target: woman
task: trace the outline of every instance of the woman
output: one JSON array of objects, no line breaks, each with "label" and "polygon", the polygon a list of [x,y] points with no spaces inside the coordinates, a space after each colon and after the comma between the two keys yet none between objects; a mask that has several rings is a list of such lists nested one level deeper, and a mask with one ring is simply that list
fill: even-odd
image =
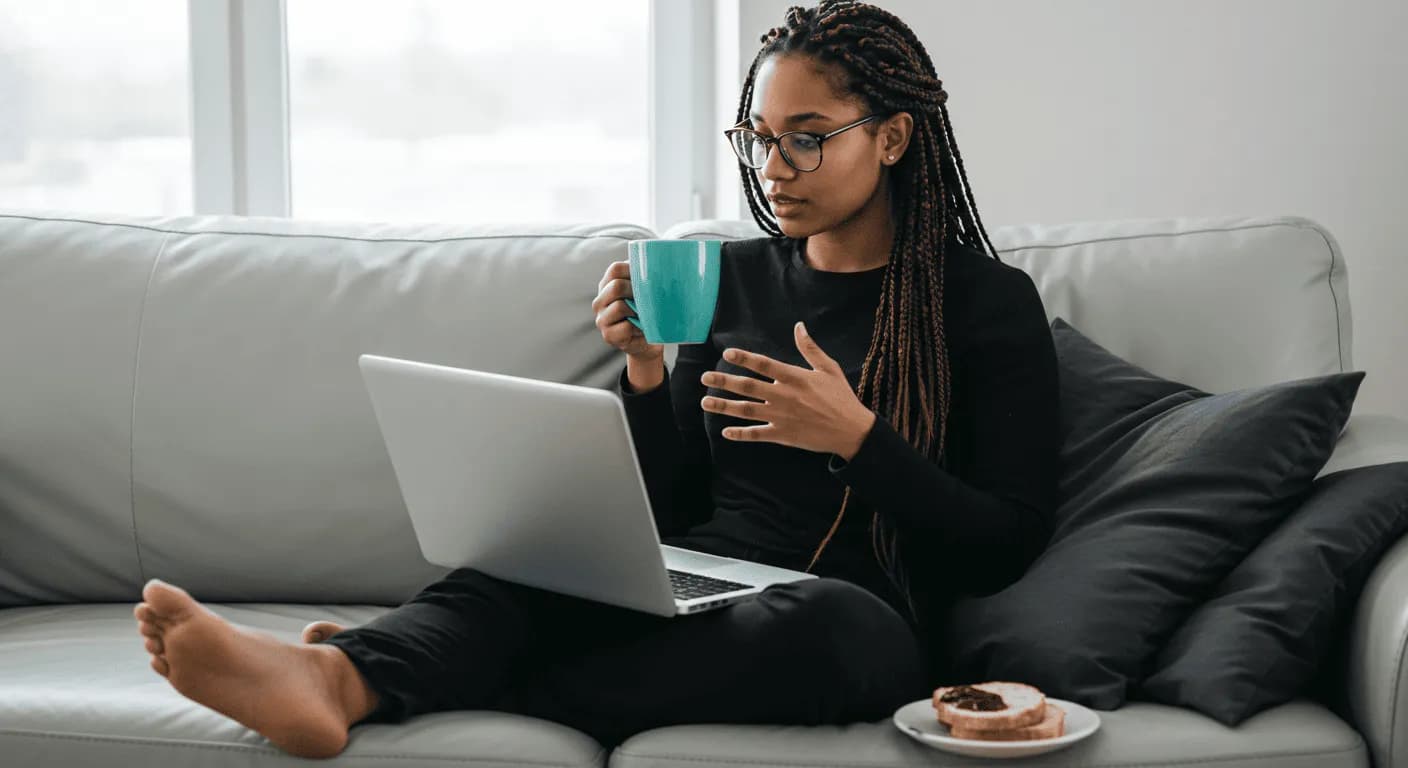
[{"label": "woman", "polygon": [[905,702],[924,697],[948,674],[937,628],[953,595],[992,591],[1016,579],[1046,541],[1056,491],[1057,391],[1054,351],[1042,303],[1030,277],[998,260],[976,211],[945,107],[946,95],[923,46],[898,18],[870,5],[825,1],[815,9],[795,8],[767,35],[744,84],[736,127],[729,130],[753,217],[772,237],[726,244],[717,314],[707,343],[681,345],[674,370],[628,321],[629,271],[624,261],[609,266],[592,306],[603,339],[628,355],[619,385],[661,535],[667,543],[814,572],[821,578],[769,587],[751,600],[710,612],[668,619],[517,585],[462,568],[361,628],[315,622],[298,645],[234,628],[174,586],[152,580],[134,611],[155,669],[183,694],[250,727],[297,756],[331,756],[345,748],[350,726],[448,709],[495,709],[543,717],[577,727],[609,746],[648,727],[694,722],[821,724],[883,719]]}]

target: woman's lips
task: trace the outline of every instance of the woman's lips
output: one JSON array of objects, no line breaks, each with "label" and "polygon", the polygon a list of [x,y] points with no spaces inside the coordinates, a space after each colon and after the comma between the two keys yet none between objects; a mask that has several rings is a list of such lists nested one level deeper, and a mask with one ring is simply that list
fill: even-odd
[{"label": "woman's lips", "polygon": [[805,204],[804,200],[779,195],[777,196],[769,195],[768,199],[772,206],[774,214],[779,216],[788,214],[795,213],[798,208]]}]

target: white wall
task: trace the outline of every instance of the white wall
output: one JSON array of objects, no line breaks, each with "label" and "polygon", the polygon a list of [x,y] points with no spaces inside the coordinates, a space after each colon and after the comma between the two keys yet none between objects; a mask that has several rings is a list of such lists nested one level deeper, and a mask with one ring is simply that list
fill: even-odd
[{"label": "white wall", "polygon": [[[1354,366],[1367,372],[1355,410],[1408,414],[1408,258],[1403,257],[1408,206],[1408,66],[1408,2],[1401,0],[1064,0],[878,0],[910,25],[928,49],[948,93],[951,118],[980,212],[989,228],[1008,224],[1149,217],[1296,214],[1316,220],[1333,232],[1346,254],[1354,321]],[[781,22],[789,1],[740,0],[738,67],[745,74],[763,32]]]}]

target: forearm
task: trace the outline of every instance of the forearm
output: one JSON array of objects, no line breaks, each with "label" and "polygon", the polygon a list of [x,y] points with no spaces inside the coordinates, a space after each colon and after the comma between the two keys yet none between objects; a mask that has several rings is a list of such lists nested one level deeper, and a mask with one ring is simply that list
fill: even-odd
[{"label": "forearm", "polygon": [[662,536],[679,534],[708,519],[713,512],[712,459],[695,390],[703,389],[698,380],[701,371],[712,366],[716,358],[712,345],[681,345],[674,371],[667,370],[663,360],[637,360],[630,358],[618,379],[618,390],[622,398],[657,528]]},{"label": "forearm", "polygon": [[[909,444],[886,420],[877,417],[850,459],[838,453],[828,463],[834,477],[850,486],[857,496],[904,531],[945,542],[945,546],[1000,557],[1029,558],[1041,549],[1049,536],[1047,506],[1030,500],[1044,496],[1037,487],[1029,494],[1006,494],[978,488],[948,472]],[[1034,476],[1032,483],[1042,482]]]}]

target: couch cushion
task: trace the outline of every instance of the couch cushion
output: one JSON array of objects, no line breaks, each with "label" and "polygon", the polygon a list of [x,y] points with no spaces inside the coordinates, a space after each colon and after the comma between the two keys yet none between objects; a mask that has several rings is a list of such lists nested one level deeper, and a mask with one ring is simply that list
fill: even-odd
[{"label": "couch cushion", "polygon": [[130,228],[99,231],[93,224],[0,213],[0,405],[0,606],[60,602],[117,600],[139,588],[141,581],[130,503],[132,393],[141,299],[165,235],[147,230]]},{"label": "couch cushion", "polygon": [[[151,667],[129,603],[14,608],[0,611],[0,765],[117,766],[189,765],[287,765],[294,761],[253,731],[180,695]],[[604,749],[591,738],[570,728],[538,719],[487,711],[456,711],[423,715],[399,725],[365,724],[352,729],[350,743],[341,755],[319,765],[404,766],[596,766],[605,763]],[[377,607],[250,604],[208,606],[230,621],[296,642],[305,623],[322,618],[352,624],[362,624],[386,609]]]},{"label": "couch cushion", "polygon": [[1364,584],[1384,552],[1408,530],[1408,461],[1345,469],[1318,479],[1305,502],[1227,576],[1206,602],[1198,607],[1157,654],[1154,673],[1141,683],[1142,698],[1196,709],[1230,726],[1257,712],[1303,693],[1343,632]]},{"label": "couch cushion", "polygon": [[[997,227],[988,231],[1001,259],[1030,273],[1039,290],[1049,319],[1061,316],[1121,357],[1156,374],[1214,393],[1353,369],[1351,354],[1352,328],[1345,262],[1336,241],[1323,227],[1299,216],[1201,219],[1153,219]],[[752,221],[705,220],[676,224],[661,237],[743,238],[763,235]]]},{"label": "couch cushion", "polygon": [[614,768],[704,768],[734,766],[741,768],[857,767],[876,768],[896,767],[939,768],[1010,764],[1026,766],[1080,766],[1084,768],[1122,768],[1145,765],[1164,767],[1186,765],[1190,768],[1362,768],[1369,765],[1364,742],[1352,728],[1320,705],[1300,700],[1266,711],[1233,730],[1190,710],[1149,703],[1133,703],[1113,712],[1101,712],[1101,729],[1077,745],[1040,756],[1010,762],[961,757],[922,745],[897,730],[890,721],[831,727],[695,725],[657,729],[631,737],[614,751],[609,764]]},{"label": "couch cushion", "polygon": [[[630,225],[489,225],[336,223],[243,217],[105,218],[0,215],[0,397],[0,402],[25,405],[0,412],[0,528],[6,531],[6,555],[0,558],[0,606],[40,602],[100,602],[137,594],[147,577],[178,583],[202,600],[397,604],[448,571],[423,561],[357,366],[358,355],[371,353],[610,389],[623,355],[602,342],[590,307],[608,263],[626,257],[626,241],[653,235]],[[73,567],[50,568],[56,558]]]},{"label": "couch cushion", "polygon": [[1344,427],[1364,372],[1336,373],[1213,395],[1157,377],[1120,359],[1058,318],[1052,325],[1060,373],[1062,436],[1060,497],[1050,543],[1019,580],[995,594],[958,599],[945,625],[956,681],[1021,680],[1056,696],[1104,710],[1120,707],[1166,639],[1217,583],[1300,503]]}]

